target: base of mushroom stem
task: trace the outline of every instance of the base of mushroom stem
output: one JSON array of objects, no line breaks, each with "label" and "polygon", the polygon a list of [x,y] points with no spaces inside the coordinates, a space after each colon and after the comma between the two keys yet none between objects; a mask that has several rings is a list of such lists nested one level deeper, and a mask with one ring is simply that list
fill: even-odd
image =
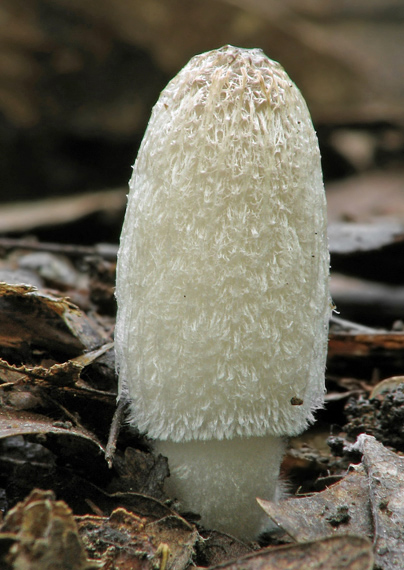
[{"label": "base of mushroom stem", "polygon": [[279,492],[279,471],[285,448],[284,438],[273,436],[237,438],[229,440],[191,441],[182,443],[167,441],[155,441],[155,450],[169,459],[170,477],[166,480],[165,489],[169,497],[179,500],[182,512],[190,511],[201,515],[201,522],[204,527],[225,532],[244,540],[253,540],[265,529],[270,521],[256,502],[257,497],[268,500],[276,500]]}]

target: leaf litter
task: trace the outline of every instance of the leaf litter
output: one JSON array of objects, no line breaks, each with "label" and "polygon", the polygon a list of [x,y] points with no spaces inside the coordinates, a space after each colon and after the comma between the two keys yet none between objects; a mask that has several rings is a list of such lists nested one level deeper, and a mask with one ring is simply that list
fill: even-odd
[{"label": "leaf litter", "polygon": [[[188,522],[179,515],[164,493],[163,484],[168,472],[166,459],[151,454],[148,442],[125,426],[121,430],[111,469],[107,465],[104,454],[108,438],[108,429],[114,413],[116,389],[110,323],[102,314],[106,307],[111,311],[110,286],[95,283],[94,288],[105,293],[103,298],[89,295],[86,304],[92,309],[84,311],[56,292],[20,284],[0,284],[1,355],[0,462],[4,479],[9,482],[4,498],[5,519],[2,527],[0,560],[6,568],[17,568],[22,545],[29,569],[47,569],[46,563],[35,567],[38,545],[24,524],[10,532],[8,515],[15,509],[31,509],[32,501],[41,505],[38,512],[69,511],[78,531],[72,532],[70,518],[60,536],[66,532],[79,552],[86,552],[63,565],[63,543],[59,551],[49,543],[50,537],[64,522],[49,523],[45,542],[54,562],[64,568],[139,568],[184,570],[191,565],[210,567],[285,569],[297,567],[325,569],[334,568],[363,569],[372,567],[386,569],[396,567],[402,553],[403,531],[400,521],[403,472],[402,459],[369,436],[361,439],[350,454],[363,455],[362,463],[350,467],[346,474],[331,468],[328,486],[324,491],[306,496],[289,498],[277,504],[259,501],[278,529],[267,543],[246,545],[229,536],[199,526],[192,517]],[[381,349],[396,350],[397,372],[401,359],[401,334],[384,331],[348,331],[341,326],[331,333],[330,362],[343,358],[369,359],[376,339]],[[341,401],[364,392],[364,385],[352,382],[345,392],[330,394],[329,401]],[[377,402],[399,388],[397,380],[375,392]],[[106,263],[93,257],[92,268],[103,268]],[[327,463],[317,472],[323,477]],[[339,481],[332,485],[334,471]],[[375,456],[380,464],[376,473]]]}]

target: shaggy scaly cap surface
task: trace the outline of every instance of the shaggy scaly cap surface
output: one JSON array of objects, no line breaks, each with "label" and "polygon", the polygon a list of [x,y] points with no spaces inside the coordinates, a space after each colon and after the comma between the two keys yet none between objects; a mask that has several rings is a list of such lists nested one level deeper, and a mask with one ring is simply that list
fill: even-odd
[{"label": "shaggy scaly cap surface", "polygon": [[329,310],[328,283],[329,260],[326,233],[326,211],[318,145],[307,107],[300,93],[279,64],[268,59],[260,49],[248,50],[229,46],[194,57],[165,88],[155,106],[134,167],[118,259],[116,352],[121,394],[132,401],[133,423],[151,437],[176,441],[258,435],[291,435],[302,431],[313,418],[311,412],[322,405]]}]

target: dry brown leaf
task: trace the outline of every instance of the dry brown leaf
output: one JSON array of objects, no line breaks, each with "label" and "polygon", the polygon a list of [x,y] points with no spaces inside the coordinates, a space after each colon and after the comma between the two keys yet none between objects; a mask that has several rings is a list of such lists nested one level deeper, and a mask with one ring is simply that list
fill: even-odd
[{"label": "dry brown leaf", "polygon": [[369,399],[372,399],[382,395],[383,393],[392,391],[398,388],[402,384],[404,384],[404,376],[395,376],[393,377],[387,378],[377,384],[373,389],[370,395],[369,394]]},{"label": "dry brown leaf", "polygon": [[374,533],[374,546],[375,560],[378,566],[384,570],[396,570],[403,567],[404,553],[404,458],[389,450],[380,443],[374,437],[363,434],[358,439],[354,447],[363,453],[362,461],[368,476],[370,501],[372,506]]},{"label": "dry brown leaf", "polygon": [[153,570],[157,569],[182,570],[188,566],[198,534],[195,528],[180,517],[173,515],[151,522],[148,518],[137,515],[122,508],[118,508],[111,513],[110,517],[96,517],[86,516],[77,518],[80,534],[91,556],[102,560],[104,568],[118,568],[124,570]]},{"label": "dry brown leaf", "polygon": [[257,501],[272,520],[298,542],[320,539],[335,534],[356,534],[372,538],[372,524],[368,488],[368,482],[363,468],[359,467],[350,472],[346,477],[323,492],[307,497],[290,499],[276,503],[259,499]]},{"label": "dry brown leaf", "polygon": [[106,334],[96,324],[66,298],[59,298],[26,285],[9,285],[5,283],[0,283],[0,345],[12,348],[18,348],[27,343],[49,350],[54,350],[69,356],[77,356],[85,350],[92,350],[104,344],[106,340]]},{"label": "dry brown leaf", "polygon": [[0,439],[13,436],[40,434],[44,439],[47,435],[62,436],[66,437],[70,440],[73,437],[83,440],[81,446],[95,446],[96,450],[95,453],[100,452],[104,453],[104,447],[92,433],[81,427],[76,427],[70,422],[59,422],[40,414],[28,412],[24,410],[17,410],[3,406],[1,407],[0,420]]},{"label": "dry brown leaf", "polygon": [[[0,379],[8,384],[14,384],[28,383],[33,379],[37,380],[36,385],[43,383],[55,386],[75,386],[94,392],[94,389],[81,380],[80,375],[84,368],[95,362],[98,358],[113,348],[113,343],[108,343],[100,348],[71,359],[63,363],[58,364],[54,364],[48,367],[38,365],[33,367],[24,365],[18,366],[10,364],[0,358]],[[5,385],[3,384],[0,389],[4,389]]]},{"label": "dry brown leaf", "polygon": [[197,545],[198,558],[203,559],[203,566],[215,566],[227,561],[237,559],[250,553],[254,550],[251,545],[248,545],[240,540],[227,534],[212,530],[204,531],[202,535],[203,540],[199,541]]},{"label": "dry brown leaf", "polygon": [[[356,467],[342,480],[325,491],[310,497],[289,499],[278,504],[260,500],[258,502],[275,523],[292,537],[299,542],[327,536],[351,533],[359,536],[371,538],[374,545],[374,554],[377,567],[383,570],[401,569],[404,558],[404,528],[402,523],[404,510],[404,458],[390,451],[373,437],[362,433],[351,449],[363,454],[362,464]],[[331,559],[328,565],[323,568],[341,568],[346,566],[332,565]],[[305,563],[304,567],[312,568]]]},{"label": "dry brown leaf", "polygon": [[[11,383],[21,384],[21,382],[26,382],[30,379],[35,379],[48,381],[55,385],[59,385],[63,386],[70,385],[74,385],[79,379],[84,366],[73,359],[61,364],[54,364],[48,368],[41,366],[30,367],[25,365],[17,366],[11,365],[0,358],[0,378],[4,381],[5,378]],[[6,371],[6,377],[3,376],[3,371]]]},{"label": "dry brown leaf", "polygon": [[232,562],[211,568],[219,568],[223,570],[341,570],[371,570],[373,566],[373,559],[371,543],[367,539],[356,536],[346,535],[325,538],[321,540],[290,546],[268,549],[255,554],[249,555]]}]

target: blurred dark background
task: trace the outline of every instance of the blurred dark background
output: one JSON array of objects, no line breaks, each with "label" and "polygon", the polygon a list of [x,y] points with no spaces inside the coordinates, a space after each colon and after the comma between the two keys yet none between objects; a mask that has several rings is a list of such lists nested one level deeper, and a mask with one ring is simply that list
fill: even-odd
[{"label": "blurred dark background", "polygon": [[[400,289],[373,292],[377,299],[395,298],[385,323],[404,316],[404,160],[404,4],[403,0],[205,0],[21,0],[2,0],[0,7],[0,236],[77,244],[118,243],[125,205],[128,179],[152,107],[165,85],[193,55],[228,43],[243,47],[260,47],[271,58],[280,62],[305,96],[319,137],[331,224],[368,225],[375,229],[359,237],[351,236],[346,250],[346,237],[339,231],[331,233],[332,268],[342,274],[383,282]],[[364,298],[361,284],[333,279],[335,294],[340,306],[347,289],[354,306]],[[378,230],[386,225],[397,228],[388,236]],[[373,296],[358,313],[361,317],[373,300]],[[347,315],[358,316],[352,309]]]},{"label": "blurred dark background", "polygon": [[5,0],[0,6],[0,200],[4,202],[73,194],[125,185],[153,104],[169,79],[195,54],[229,43],[244,47],[261,47],[269,57],[280,62],[304,94],[320,138],[326,182],[372,168],[399,167],[403,157],[404,89],[404,2],[396,0],[192,0]]}]

